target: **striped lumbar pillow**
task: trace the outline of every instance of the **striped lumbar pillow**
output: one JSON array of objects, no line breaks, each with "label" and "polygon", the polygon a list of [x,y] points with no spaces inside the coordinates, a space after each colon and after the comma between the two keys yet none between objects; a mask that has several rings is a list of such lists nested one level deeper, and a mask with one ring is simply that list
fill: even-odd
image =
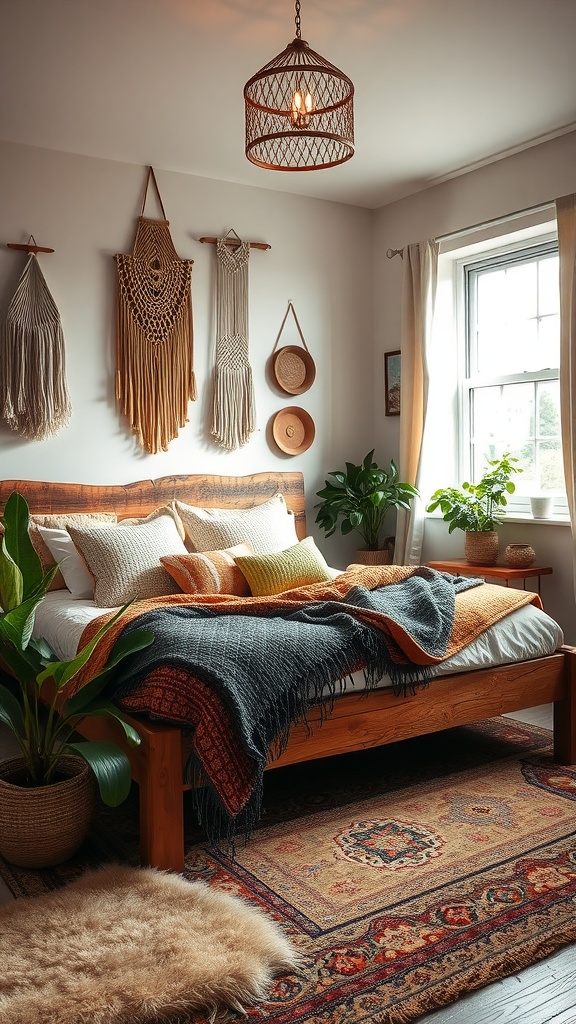
[{"label": "striped lumbar pillow", "polygon": [[245,543],[221,550],[164,556],[159,560],[183,592],[187,594],[223,594],[239,596],[250,596],[250,589],[245,577],[234,561],[234,556],[248,556],[253,553],[252,545]]}]

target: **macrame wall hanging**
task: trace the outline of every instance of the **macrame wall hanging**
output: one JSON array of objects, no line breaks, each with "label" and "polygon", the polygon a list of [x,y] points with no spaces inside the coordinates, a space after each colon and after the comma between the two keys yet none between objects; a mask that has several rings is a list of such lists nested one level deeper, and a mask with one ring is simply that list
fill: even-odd
[{"label": "macrame wall hanging", "polygon": [[[216,261],[217,265],[216,286],[216,346],[213,376],[212,415],[211,433],[217,443],[228,450],[233,450],[247,444],[255,428],[255,401],[252,372],[249,360],[248,321],[248,272],[250,249],[249,243],[241,241],[232,228],[225,237],[216,241]],[[233,234],[237,245],[231,246],[227,243]]]},{"label": "macrame wall hanging", "polygon": [[0,410],[9,427],[29,440],[40,441],[54,435],[70,421],[71,409],[66,380],[64,336],[60,316],[37,259],[37,252],[53,252],[53,249],[38,246],[31,235],[28,244],[7,243],[7,247],[27,251],[29,255],[14,295],[9,304],[2,330],[0,368]]},{"label": "macrame wall hanging", "polygon": [[[196,386],[193,365],[193,337],[191,291],[192,260],[179,258],[174,248],[154,172],[150,166],[132,253],[115,255],[118,275],[117,356],[116,395],[123,412],[128,418],[141,446],[149,453],[165,451],[187,421],[188,401],[196,399]],[[164,219],[154,220],[143,217],[150,177],[154,184]]]}]

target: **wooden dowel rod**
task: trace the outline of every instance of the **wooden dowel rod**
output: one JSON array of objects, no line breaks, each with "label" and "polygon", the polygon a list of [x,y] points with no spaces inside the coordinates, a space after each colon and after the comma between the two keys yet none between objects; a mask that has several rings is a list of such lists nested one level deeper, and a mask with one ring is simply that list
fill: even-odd
[{"label": "wooden dowel rod", "polygon": [[28,243],[25,244],[21,243],[6,243],[7,247],[13,249],[36,253],[40,252],[49,253],[56,251],[52,248],[44,247]]},{"label": "wooden dowel rod", "polygon": [[[260,242],[249,242],[249,247],[262,250],[266,250],[271,248],[271,244]],[[216,244],[220,240],[215,237],[211,237],[203,236],[198,239],[199,242],[203,243]],[[241,240],[231,238],[229,239],[224,239],[224,243],[228,246],[237,247],[241,244]]]}]

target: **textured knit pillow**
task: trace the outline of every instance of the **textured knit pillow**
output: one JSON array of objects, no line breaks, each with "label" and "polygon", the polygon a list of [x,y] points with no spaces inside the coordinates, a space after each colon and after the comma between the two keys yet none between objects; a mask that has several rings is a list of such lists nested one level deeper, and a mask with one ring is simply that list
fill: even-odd
[{"label": "textured knit pillow", "polygon": [[234,560],[245,576],[253,596],[264,596],[279,593],[297,587],[324,581],[331,581],[333,576],[322,555],[316,546],[313,538],[309,537],[287,549],[276,553],[266,555],[236,556]]},{"label": "textured knit pillow", "polygon": [[151,521],[161,515],[167,514],[173,518],[176,524],[179,533],[183,541],[185,540],[185,532],[184,527],[175,508],[171,505],[165,505],[159,507],[144,517],[129,517],[118,520],[119,525],[125,526],[130,525],[140,525]]},{"label": "textured knit pillow", "polygon": [[177,592],[177,588],[172,578],[160,563],[162,557],[173,554],[186,554],[186,549],[179,533],[173,514],[161,514],[138,525],[124,525],[120,523],[106,527],[77,528],[69,527],[69,533],[81,554],[94,581],[94,600],[98,607],[115,607],[135,598],[143,599]]},{"label": "textured knit pillow", "polygon": [[184,525],[188,545],[194,551],[205,551],[220,550],[240,543],[249,542],[256,553],[268,553],[281,550],[298,542],[293,514],[288,512],[283,494],[278,493],[266,502],[248,509],[213,509],[191,506],[178,500],[173,503]]},{"label": "textured knit pillow", "polygon": [[[83,526],[92,525],[96,523],[111,524],[117,522],[117,517],[115,513],[95,513],[33,514],[30,518],[29,531],[32,542],[40,558],[44,573],[54,566],[64,555],[55,558],[40,531],[39,527],[65,531],[68,525]],[[50,591],[67,588],[67,583],[60,569],[54,577],[49,587]],[[67,551],[66,555],[71,561],[76,553]]]},{"label": "textured knit pillow", "polygon": [[234,561],[234,556],[250,555],[253,550],[250,544],[240,544],[230,548],[217,551],[197,552],[163,557],[159,560],[185,594],[225,594],[239,596],[250,596],[250,589],[245,577]]}]

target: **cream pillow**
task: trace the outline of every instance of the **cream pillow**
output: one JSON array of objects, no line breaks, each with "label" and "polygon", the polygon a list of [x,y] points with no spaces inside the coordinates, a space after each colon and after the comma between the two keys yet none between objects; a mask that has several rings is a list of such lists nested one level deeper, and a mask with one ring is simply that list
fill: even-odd
[{"label": "cream pillow", "polygon": [[192,506],[176,500],[174,506],[185,528],[187,542],[194,551],[211,551],[225,549],[240,543],[250,543],[255,553],[270,553],[279,551],[298,543],[298,537],[296,533],[294,515],[288,512],[283,494],[278,493],[267,501],[248,509],[211,509]]},{"label": "cream pillow", "polygon": [[[89,572],[70,535],[66,529],[51,528],[38,525],[36,528],[52,557],[52,564],[59,563],[59,569],[65,585],[75,599],[93,599],[94,584]],[[109,527],[103,526],[99,528],[106,530]]]},{"label": "cream pillow", "polygon": [[333,576],[321,553],[316,546],[312,537],[308,537],[291,547],[282,551],[265,555],[234,556],[234,561],[246,578],[253,596],[264,596],[276,594],[294,588],[320,582],[332,581]]},{"label": "cream pillow", "polygon": [[179,533],[173,513],[160,514],[137,525],[120,523],[106,527],[69,528],[70,535],[81,555],[94,582],[94,600],[98,607],[116,607],[136,598],[143,599],[178,592],[178,587],[160,563],[162,557],[174,554],[186,554],[186,549]]}]

